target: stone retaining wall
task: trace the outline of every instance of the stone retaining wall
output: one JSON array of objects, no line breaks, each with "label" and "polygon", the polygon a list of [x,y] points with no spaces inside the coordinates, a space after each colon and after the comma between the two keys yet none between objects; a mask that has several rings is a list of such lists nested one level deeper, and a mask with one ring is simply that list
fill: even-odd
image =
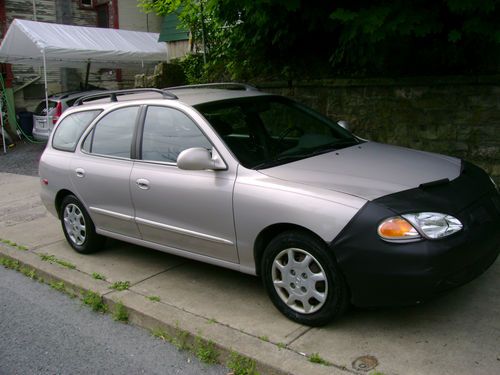
[{"label": "stone retaining wall", "polygon": [[456,156],[473,162],[483,167],[500,184],[500,76],[486,77],[422,77],[399,79],[342,79],[296,82],[275,82],[257,84],[262,90],[288,96],[305,103],[331,118],[337,120],[346,120],[350,123],[352,131],[359,136],[371,140]]}]

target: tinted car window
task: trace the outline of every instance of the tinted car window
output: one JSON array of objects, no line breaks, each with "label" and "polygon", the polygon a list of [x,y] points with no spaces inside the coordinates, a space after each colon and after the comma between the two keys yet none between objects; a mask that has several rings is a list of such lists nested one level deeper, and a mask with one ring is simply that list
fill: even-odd
[{"label": "tinted car window", "polygon": [[56,149],[67,151],[74,151],[77,143],[82,134],[87,127],[97,116],[102,111],[98,110],[79,112],[66,116],[57,127],[53,139],[52,145]]},{"label": "tinted car window", "polygon": [[91,131],[86,137],[82,145],[81,149],[86,152],[90,153],[91,149],[92,137],[93,137],[94,129],[91,130]]},{"label": "tinted car window", "polygon": [[[45,100],[39,103],[34,112],[34,115],[40,116],[44,116],[47,115],[46,107],[46,103]],[[49,110],[50,110],[54,109],[57,105],[57,101],[48,100],[48,106]]]},{"label": "tinted car window", "polygon": [[265,96],[222,101],[197,105],[195,108],[200,111],[218,133],[232,152],[245,167],[258,169],[270,167],[355,145],[361,142],[347,131],[323,116],[290,100],[279,97]]},{"label": "tinted car window", "polygon": [[131,144],[139,106],[118,109],[101,118],[94,128],[93,132],[92,143],[90,147],[90,152],[98,154],[119,157],[130,158]]},{"label": "tinted car window", "polygon": [[78,98],[79,97],[72,99],[67,101],[66,104],[69,107],[73,106],[73,105]]},{"label": "tinted car window", "polygon": [[194,147],[211,148],[211,145],[195,123],[185,114],[175,109],[152,106],[148,108],[145,120],[142,145],[142,159],[146,160],[176,163],[179,153],[186,149]]}]

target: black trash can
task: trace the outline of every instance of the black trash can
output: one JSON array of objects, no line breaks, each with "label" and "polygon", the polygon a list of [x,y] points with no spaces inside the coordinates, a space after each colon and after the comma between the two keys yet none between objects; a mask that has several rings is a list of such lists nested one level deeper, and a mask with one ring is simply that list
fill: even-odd
[{"label": "black trash can", "polygon": [[32,136],[33,124],[33,112],[22,111],[17,113],[18,118],[18,122],[22,130],[26,135],[31,136]]}]

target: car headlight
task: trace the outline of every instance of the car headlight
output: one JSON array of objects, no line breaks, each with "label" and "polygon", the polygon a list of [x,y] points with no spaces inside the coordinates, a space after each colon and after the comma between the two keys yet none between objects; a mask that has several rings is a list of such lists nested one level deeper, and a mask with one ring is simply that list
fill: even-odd
[{"label": "car headlight", "polygon": [[429,212],[424,212],[420,213],[401,215],[406,219],[425,237],[429,239],[436,239],[448,236],[461,230],[463,226],[459,220],[453,216],[441,213]]},{"label": "car headlight", "polygon": [[381,238],[388,241],[401,242],[416,240],[423,238],[432,239],[439,239],[450,235],[460,231],[463,227],[462,223],[456,218],[447,214],[432,212],[422,212],[418,213],[405,214],[397,217],[392,217],[385,220],[378,226],[378,233]]}]

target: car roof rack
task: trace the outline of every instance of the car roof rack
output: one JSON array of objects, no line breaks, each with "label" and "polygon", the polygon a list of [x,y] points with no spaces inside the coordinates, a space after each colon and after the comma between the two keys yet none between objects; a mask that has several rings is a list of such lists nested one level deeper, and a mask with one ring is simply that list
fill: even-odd
[{"label": "car roof rack", "polygon": [[172,93],[165,89],[147,88],[137,88],[135,89],[130,89],[111,91],[106,91],[99,93],[84,96],[75,101],[74,106],[78,106],[83,104],[86,100],[91,99],[105,98],[108,97],[110,98],[110,102],[116,102],[118,101],[117,97],[122,95],[135,94],[135,93],[150,92],[158,93],[162,95],[164,99],[178,99],[178,97]]},{"label": "car roof rack", "polygon": [[79,92],[79,91],[74,90],[72,91],[68,91],[51,94],[50,97],[56,98],[59,99],[64,99],[73,94],[75,94]]},{"label": "car roof rack", "polygon": [[209,88],[234,89],[238,89],[248,91],[259,91],[258,88],[247,84],[235,82],[221,82],[217,83],[213,83],[199,84],[187,85],[171,87],[165,88],[168,90],[186,89]]},{"label": "car roof rack", "polygon": [[72,90],[64,91],[53,93],[49,95],[49,98],[60,99],[65,99],[69,97],[70,96],[78,94],[85,95],[86,92],[95,91],[106,91],[108,90],[104,88],[92,87],[93,88],[78,90]]}]

